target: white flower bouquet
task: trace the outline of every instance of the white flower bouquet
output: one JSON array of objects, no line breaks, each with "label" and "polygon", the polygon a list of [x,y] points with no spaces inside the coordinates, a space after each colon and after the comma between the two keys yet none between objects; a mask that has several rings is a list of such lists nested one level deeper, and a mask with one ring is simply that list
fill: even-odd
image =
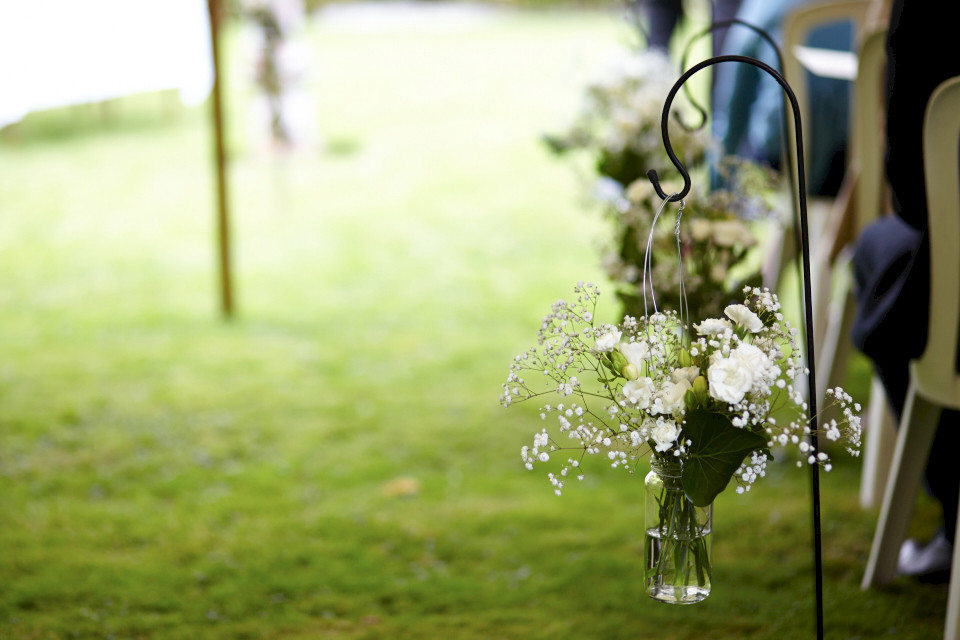
[{"label": "white flower bouquet", "polygon": [[[610,227],[601,244],[602,265],[615,287],[625,315],[640,315],[640,279],[647,236],[661,203],[645,173],[663,161],[661,122],[664,96],[670,92],[677,72],[666,55],[654,49],[631,53],[612,67],[606,77],[588,85],[583,108],[564,134],[544,136],[551,149],[558,154],[582,153],[593,157],[592,193]],[[686,302],[695,316],[718,315],[725,301],[743,285],[760,283],[759,265],[751,265],[746,256],[757,242],[751,221],[772,218],[774,209],[768,198],[779,188],[774,173],[746,160],[728,158],[719,163],[719,174],[728,188],[694,198],[698,225],[682,238],[688,281]],[[678,258],[668,220],[663,219],[656,229],[650,264],[667,307],[679,308]],[[673,149],[692,171],[704,171],[708,152],[719,147],[706,128],[694,130],[673,126],[671,138]]]},{"label": "white flower bouquet", "polygon": [[[612,64],[605,76],[587,86],[583,108],[564,134],[546,136],[547,143],[558,153],[579,150],[591,151],[595,156],[597,173],[625,185],[642,176],[662,155],[660,121],[664,96],[669,92],[676,77],[676,70],[666,55],[656,49],[630,53]],[[684,129],[672,140],[677,153],[690,164],[700,163],[713,143],[711,136],[704,129],[688,131]]]},{"label": "white flower bouquet", "polygon": [[[783,316],[777,297],[767,290],[745,286],[743,303],[726,306],[723,318],[706,318],[688,329],[675,312],[657,312],[642,318],[625,317],[618,326],[594,320],[599,291],[594,285],[579,283],[573,304],[560,299],[543,319],[536,346],[515,357],[500,398],[503,405],[556,395],[557,401],[541,405],[540,418],[553,424],[553,429],[542,428],[520,453],[527,470],[549,463],[557,465],[547,476],[556,494],[560,496],[570,478],[584,479],[584,457],[605,455],[611,466],[632,473],[640,460],[652,455],[653,469],[662,471],[653,528],[648,521],[648,546],[655,541],[657,547],[648,551],[648,594],[668,591],[670,601],[694,601],[710,579],[709,548],[704,546],[710,525],[701,512],[734,480],[738,494],[749,490],[755,481],[763,477],[773,448],[793,448],[800,456],[799,464],[817,464],[829,472],[831,463],[827,452],[815,452],[809,441],[811,420],[797,381],[806,375],[797,341],[797,333]],[[860,440],[860,407],[840,387],[829,391],[830,403],[839,407],[840,420],[832,419],[818,426],[818,435],[843,444],[851,455],[858,455]],[[694,587],[673,590],[673,585],[690,581]]]}]

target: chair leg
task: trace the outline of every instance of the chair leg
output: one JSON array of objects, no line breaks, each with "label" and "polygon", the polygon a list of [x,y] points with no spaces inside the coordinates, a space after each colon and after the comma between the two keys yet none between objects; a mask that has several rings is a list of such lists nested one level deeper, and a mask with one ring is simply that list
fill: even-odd
[{"label": "chair leg", "polygon": [[768,247],[761,266],[763,286],[773,291],[778,291],[780,280],[786,270],[795,262],[796,253],[793,241],[793,227],[786,229],[775,224],[769,224]]},{"label": "chair leg", "polygon": [[916,385],[911,381],[906,400],[904,415],[899,431],[892,467],[892,472],[888,478],[882,507],[861,587],[866,589],[877,583],[889,582],[895,577],[899,548],[905,537],[912,515],[916,496],[942,408],[921,397],[917,392]]},{"label": "chair leg", "polygon": [[[811,278],[812,310],[814,330],[814,345],[819,347],[822,352],[830,316],[830,304],[833,286],[834,263],[829,259],[829,254],[822,245],[819,251],[811,257]],[[828,371],[819,366],[819,370]],[[821,365],[819,358],[816,364]]]},{"label": "chair leg", "polygon": [[[813,297],[814,333],[815,344],[820,346],[821,350],[826,346],[831,355],[837,344],[847,339],[847,332],[840,332],[839,337],[830,335],[840,329],[834,323],[839,323],[843,316],[851,279],[846,264],[853,252],[849,245],[853,235],[852,229],[855,212],[853,196],[858,179],[858,171],[850,168],[846,173],[839,192],[835,200],[826,206],[815,249],[810,253],[813,264],[811,285]],[[836,273],[843,280],[834,283]],[[818,358],[816,363],[820,364],[822,360]],[[824,378],[822,388],[826,389]]]},{"label": "chair leg", "polygon": [[834,269],[838,276],[836,297],[840,298],[829,305],[827,318],[822,339],[816,361],[818,370],[828,372],[818,379],[818,402],[823,402],[826,389],[843,384],[852,347],[850,334],[856,313],[856,302],[853,295],[852,280],[847,260],[837,262]]},{"label": "chair leg", "polygon": [[874,376],[871,383],[870,398],[864,421],[863,454],[860,494],[860,506],[866,509],[878,506],[891,469],[897,435],[892,413],[888,405],[882,383],[878,376]]}]

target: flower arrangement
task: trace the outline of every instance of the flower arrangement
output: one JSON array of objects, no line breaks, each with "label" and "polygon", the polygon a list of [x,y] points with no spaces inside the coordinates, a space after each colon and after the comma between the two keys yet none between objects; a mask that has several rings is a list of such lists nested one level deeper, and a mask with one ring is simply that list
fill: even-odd
[{"label": "flower arrangement", "polygon": [[[565,134],[544,137],[549,146],[558,153],[584,149],[596,155],[596,173],[626,186],[641,176],[662,157],[660,122],[664,96],[669,92],[676,76],[676,71],[665,54],[654,49],[632,53],[614,62],[606,76],[587,86],[583,107]],[[689,131],[683,128],[672,141],[677,154],[691,165],[700,164],[713,143],[710,135],[703,130]]]},{"label": "flower arrangement", "polygon": [[[515,357],[500,397],[503,406],[555,394],[558,401],[541,406],[540,419],[554,423],[553,431],[543,427],[521,451],[522,463],[530,470],[548,462],[560,463],[547,476],[556,494],[560,496],[571,478],[584,479],[584,457],[605,455],[611,466],[632,473],[640,460],[650,456],[655,469],[674,471],[676,490],[669,492],[664,480],[658,487],[656,521],[647,534],[660,546],[648,555],[648,594],[663,590],[663,581],[694,580],[696,586],[710,580],[709,554],[702,541],[709,532],[701,513],[734,479],[737,493],[749,491],[755,481],[763,477],[774,448],[794,448],[801,458],[797,464],[816,464],[829,471],[832,466],[827,452],[815,452],[808,440],[812,432],[808,406],[796,383],[808,373],[802,362],[795,329],[784,319],[777,296],[765,289],[744,287],[743,303],[727,305],[721,317],[709,317],[687,328],[675,312],[656,312],[638,319],[627,315],[618,326],[598,322],[595,313],[600,290],[592,284],[577,284],[573,304],[559,299],[542,321],[536,346]],[[851,455],[858,455],[860,440],[860,405],[839,387],[829,391],[830,404],[839,407],[841,420],[831,419],[818,427],[818,435],[843,444]],[[673,557],[671,573],[664,566]]]},{"label": "flower arrangement", "polygon": [[[595,178],[592,191],[609,224],[610,233],[601,245],[602,265],[614,284],[625,315],[640,315],[641,273],[648,232],[661,202],[646,178],[646,170],[663,161],[660,124],[664,97],[671,89],[676,73],[666,55],[653,49],[631,54],[614,66],[607,77],[587,86],[585,105],[565,134],[544,137],[555,153],[586,152],[594,156]],[[720,174],[728,188],[697,197],[696,217],[699,221],[683,239],[683,258],[688,264],[688,306],[698,318],[719,314],[728,295],[744,284],[759,285],[759,265],[750,266],[747,256],[758,240],[747,221],[773,218],[773,208],[767,196],[778,189],[776,175],[747,160],[726,159],[720,163]],[[650,264],[666,307],[678,308],[680,296],[677,254],[668,219],[657,226]],[[676,154],[694,171],[704,170],[708,153],[717,146],[706,129],[691,130],[676,126],[670,137]]]},{"label": "flower arrangement", "polygon": [[666,217],[656,220],[661,201],[646,176],[633,182],[605,208],[612,232],[604,251],[603,268],[614,284],[624,315],[640,316],[643,312],[641,272],[649,233],[653,229],[649,275],[658,285],[658,294],[665,307],[679,309],[681,302],[679,255],[684,267],[684,301],[694,317],[707,317],[719,314],[736,291],[746,285],[758,286],[761,280],[758,261],[751,261],[751,251],[759,243],[752,226],[756,221],[776,219],[774,204],[769,196],[777,191],[778,178],[771,172],[748,161],[729,158],[719,165],[726,187],[707,194],[694,194],[686,205],[690,223],[680,230],[680,254],[674,221]]}]

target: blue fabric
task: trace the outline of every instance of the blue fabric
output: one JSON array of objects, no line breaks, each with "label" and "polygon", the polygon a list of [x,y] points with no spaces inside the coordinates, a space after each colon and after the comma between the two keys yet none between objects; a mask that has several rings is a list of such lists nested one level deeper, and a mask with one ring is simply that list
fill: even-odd
[{"label": "blue fabric", "polygon": [[[781,88],[774,78],[752,66],[733,62],[716,65],[713,96],[713,132],[721,142],[724,155],[736,155],[777,167],[781,162],[781,133],[785,97]],[[810,103],[810,139],[804,141],[809,160],[806,169],[808,191],[817,194],[835,194],[843,174],[847,138],[850,82],[808,76]],[[743,0],[736,17],[762,29],[778,42],[782,42],[781,21],[790,9],[809,0]],[[779,67],[775,53],[767,42],[750,29],[733,26],[727,32],[722,53],[743,55],[757,58],[775,68]],[[850,51],[852,44],[852,29],[850,24],[840,23],[815,30],[806,45]]]},{"label": "blue fabric", "polygon": [[[686,16],[682,0],[634,0],[635,5],[634,10],[646,15],[649,27],[645,34],[648,47],[660,49],[666,52],[677,25]],[[712,0],[712,22],[716,23],[734,18],[741,0]],[[719,50],[727,29],[719,29],[713,32],[712,43],[713,55],[718,55]]]}]

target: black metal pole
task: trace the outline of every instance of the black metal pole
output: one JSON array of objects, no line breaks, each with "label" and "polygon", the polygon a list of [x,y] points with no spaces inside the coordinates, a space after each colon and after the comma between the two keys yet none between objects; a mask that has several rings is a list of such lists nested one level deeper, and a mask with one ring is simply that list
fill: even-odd
[{"label": "black metal pole", "polygon": [[682,85],[695,73],[710,66],[724,62],[738,62],[752,65],[770,74],[781,86],[789,99],[794,116],[800,222],[799,227],[802,256],[805,330],[808,367],[808,398],[810,417],[810,443],[815,461],[811,466],[814,570],[815,576],[815,607],[817,640],[824,640],[821,529],[817,423],[817,398],[816,393],[810,264],[805,175],[800,108],[795,94],[781,74],[768,65],[754,58],[738,55],[725,55],[710,58],[695,65],[681,75],[670,91],[664,105],[661,122],[662,135],[666,152],[684,180],[682,192],[668,196],[662,191],[656,171],[652,169],[647,174],[657,193],[660,197],[669,201],[679,201],[689,192],[691,184],[689,174],[676,155],[669,140],[668,124],[671,103]]}]

